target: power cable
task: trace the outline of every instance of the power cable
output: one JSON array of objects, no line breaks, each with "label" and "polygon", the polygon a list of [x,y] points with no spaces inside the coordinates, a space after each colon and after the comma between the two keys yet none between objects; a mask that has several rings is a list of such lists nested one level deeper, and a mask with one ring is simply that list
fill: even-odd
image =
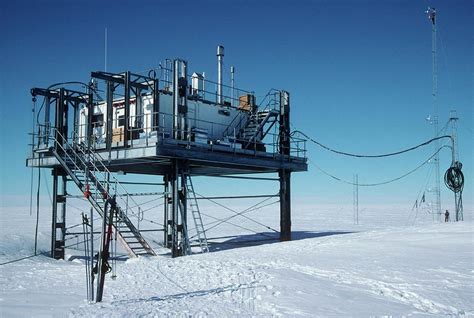
[{"label": "power cable", "polygon": [[48,194],[48,196],[51,204],[52,206],[53,202],[51,194],[48,183],[47,182],[46,178],[43,177],[43,181]]},{"label": "power cable", "polygon": [[455,193],[462,193],[462,192],[464,185],[464,176],[461,170],[463,165],[458,162],[455,162],[446,172],[444,178],[445,183],[448,188]]},{"label": "power cable", "polygon": [[[34,152],[35,136],[34,134],[35,128],[36,100],[37,101],[36,97],[31,98],[33,102],[32,109],[32,138],[31,151],[31,155],[34,156]],[[33,205],[33,201],[34,181],[34,170],[32,166],[31,168],[30,189],[30,206],[29,213],[31,217],[32,215]]]},{"label": "power cable", "polygon": [[321,143],[310,137],[304,133],[298,130],[296,130],[291,133],[291,135],[300,134],[315,144],[319,146],[324,149],[337,154],[353,157],[362,158],[380,158],[398,155],[408,152],[429,144],[434,141],[447,138],[452,139],[452,137],[448,135],[439,136],[431,139],[420,144],[400,151],[390,153],[373,155],[359,154],[354,154],[341,151],[333,149]]},{"label": "power cable", "polygon": [[[435,153],[426,160],[419,165],[413,169],[402,175],[396,178],[381,182],[376,183],[356,184],[359,186],[369,187],[374,186],[378,186],[388,184],[399,180],[413,173],[422,167],[426,164],[433,158],[444,148],[452,148],[449,146],[445,145],[441,147],[435,152]],[[355,183],[348,181],[333,175],[327,172],[314,163],[313,161],[308,158],[308,161],[320,171],[324,174],[328,176],[337,181],[351,185],[356,185]]]},{"label": "power cable", "polygon": [[35,232],[34,247],[34,251],[35,255],[37,254],[38,236],[39,223],[39,219],[40,207],[39,208],[40,202],[40,198],[41,178],[41,162],[39,159],[38,176],[38,183],[36,199],[36,213]]},{"label": "power cable", "polygon": [[16,259],[2,263],[0,263],[0,267],[1,266],[17,262],[28,259],[43,255],[45,256],[49,254],[49,253],[44,252],[42,253],[38,253],[40,254],[34,253],[36,254],[31,255]]}]

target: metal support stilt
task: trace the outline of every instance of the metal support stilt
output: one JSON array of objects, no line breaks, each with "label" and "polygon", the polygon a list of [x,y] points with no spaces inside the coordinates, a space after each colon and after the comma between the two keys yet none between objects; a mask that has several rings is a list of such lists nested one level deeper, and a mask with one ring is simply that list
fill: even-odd
[{"label": "metal support stilt", "polygon": [[179,205],[178,182],[178,165],[177,160],[174,160],[173,166],[173,170],[171,178],[172,195],[171,208],[172,212],[171,227],[171,251],[172,257],[176,257],[180,254],[179,250],[178,233],[178,213]]},{"label": "metal support stilt", "polygon": [[291,187],[291,172],[287,170],[282,170],[279,172],[280,182],[280,241],[287,241],[291,240]]},{"label": "metal support stilt", "polygon": [[164,219],[163,223],[164,233],[163,243],[164,247],[170,248],[172,239],[171,236],[171,224],[172,218],[170,214],[170,209],[169,207],[171,199],[169,191],[170,186],[169,188],[170,179],[169,175],[165,175],[163,178],[164,184],[164,212],[163,210],[164,215]]},{"label": "metal support stilt", "polygon": [[[51,247],[51,257],[57,259],[64,259],[65,251],[65,239],[66,229],[65,225],[66,213],[66,187],[67,181],[66,177],[63,172],[59,169],[53,169],[52,173],[53,175],[53,189],[52,224]],[[59,177],[62,177],[61,188],[59,185]]]},{"label": "metal support stilt", "polygon": [[[282,168],[279,172],[280,190],[280,241],[286,241],[291,240],[291,172]],[[290,157],[291,140],[290,133],[290,121],[289,117],[290,111],[290,100],[289,93],[285,91],[280,91],[280,107],[279,122],[280,126],[279,133],[279,142],[280,154]]]}]

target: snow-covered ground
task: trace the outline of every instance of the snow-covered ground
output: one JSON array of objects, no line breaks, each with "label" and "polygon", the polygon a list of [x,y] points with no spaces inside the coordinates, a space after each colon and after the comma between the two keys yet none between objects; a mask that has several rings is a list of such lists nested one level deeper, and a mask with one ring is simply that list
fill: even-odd
[{"label": "snow-covered ground", "polygon": [[[82,251],[71,249],[67,250],[69,261],[56,261],[44,256],[35,257],[0,266],[0,317],[22,317],[105,316],[109,317],[160,316],[272,316],[422,316],[426,315],[474,317],[474,233],[472,221],[453,223],[433,223],[430,218],[412,223],[410,213],[380,208],[361,212],[360,225],[353,225],[350,209],[304,207],[296,205],[293,209],[293,241],[281,243],[271,239],[277,236],[268,229],[265,236],[234,228],[223,228],[208,235],[222,238],[210,246],[215,252],[172,259],[165,255],[151,258],[123,259],[117,261],[117,278],[113,280],[107,276],[103,303],[91,305],[85,301],[85,269],[80,258]],[[24,209],[2,208],[1,219],[0,264],[32,253],[34,218]],[[276,209],[272,207],[265,212],[248,214],[275,229],[278,224]],[[40,250],[47,251],[49,227],[47,216],[41,218],[39,242]],[[236,217],[235,222],[246,227],[252,226]],[[226,240],[221,237],[235,234]]]}]

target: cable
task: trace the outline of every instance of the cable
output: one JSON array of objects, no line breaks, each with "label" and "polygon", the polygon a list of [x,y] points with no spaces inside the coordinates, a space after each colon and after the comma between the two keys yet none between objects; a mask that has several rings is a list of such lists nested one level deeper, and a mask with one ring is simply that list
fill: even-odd
[{"label": "cable", "polygon": [[48,194],[48,195],[51,205],[53,204],[52,198],[48,183],[47,182],[46,178],[43,178],[43,181]]},{"label": "cable", "polygon": [[45,256],[49,254],[45,252],[39,254],[35,254],[28,256],[16,259],[2,263],[0,263],[0,267],[1,266],[9,264],[16,262],[18,262],[26,259],[33,258],[35,257],[44,255]]},{"label": "cable", "polygon": [[445,135],[433,138],[427,141],[413,147],[399,151],[385,154],[370,155],[360,154],[355,154],[344,152],[337,150],[331,148],[320,143],[299,130],[295,130],[290,134],[293,135],[297,133],[300,134],[309,140],[322,148],[334,153],[347,156],[362,158],[380,158],[398,155],[408,152],[429,144],[434,141],[446,138],[452,139],[452,137],[448,135]]},{"label": "cable", "polygon": [[[36,97],[33,97],[32,102],[33,100],[32,113],[32,147],[31,151],[32,151],[31,155],[34,156],[34,151],[35,137],[34,133],[35,129],[35,125],[36,101]],[[32,166],[31,168],[30,189],[30,207],[29,212],[31,217],[32,215],[33,205],[33,201],[34,181],[34,170]]]},{"label": "cable", "polygon": [[[228,220],[233,218],[237,216],[241,216],[244,214],[261,209],[265,207],[270,206],[276,203],[277,203],[281,202],[280,201],[279,199],[275,201],[264,205],[258,206],[258,204],[253,206],[234,215],[223,219],[214,218],[216,221],[211,222],[206,225],[208,226],[212,225],[219,222],[221,222],[220,223],[212,227],[212,228],[216,227],[222,223],[226,223],[234,225],[233,223],[228,222]],[[267,228],[268,228],[266,225],[260,224],[261,225]],[[279,232],[275,230],[270,228],[272,230],[276,232]],[[253,219],[250,220],[254,221]],[[264,202],[259,203],[260,204]]]},{"label": "cable", "polygon": [[455,193],[462,193],[462,192],[464,185],[464,176],[461,170],[462,168],[462,164],[458,162],[457,162],[447,170],[444,177],[444,181],[447,187]]},{"label": "cable", "polygon": [[[61,85],[71,85],[75,84],[82,85],[87,88],[92,90],[99,99],[103,100],[103,99],[98,93],[95,89],[94,87],[83,82],[77,81],[70,81],[66,82],[62,82],[53,84],[47,87],[48,90],[54,87]],[[36,121],[38,125],[39,123],[39,116],[43,107],[44,107],[45,101],[45,99],[43,99],[43,101],[37,112]]]},{"label": "cable", "polygon": [[[246,230],[255,234],[263,236],[270,237],[270,236],[264,233],[260,233],[256,231],[246,227],[227,221],[224,222],[227,224],[229,224],[241,229]],[[213,219],[217,221],[221,221],[221,219],[219,219],[211,215],[201,212],[201,214],[205,216]],[[194,235],[189,238],[191,239],[197,236],[195,235]],[[206,233],[210,230],[209,229],[205,229]],[[211,222],[211,224],[214,223],[216,222]]]},{"label": "cable", "polygon": [[[441,147],[440,147],[434,154],[415,168],[400,176],[396,178],[381,182],[375,183],[361,184],[357,184],[358,186],[362,186],[367,187],[383,185],[391,183],[399,180],[413,173],[422,167],[426,164],[434,157],[444,148],[452,148],[449,146],[445,145]],[[335,176],[327,172],[321,168],[308,158],[309,162],[312,164],[320,171],[324,174],[338,181],[351,185],[357,185],[354,183]]]},{"label": "cable", "polygon": [[[216,224],[207,229],[206,231],[208,231],[223,223],[224,223],[231,219],[235,217],[240,216],[244,217],[249,220],[275,232],[279,232],[278,231],[262,223],[250,218],[242,214],[252,211],[251,209],[252,209],[258,206],[267,201],[271,199],[273,197],[269,197],[254,205],[244,210],[245,211],[238,212],[219,203],[211,199],[207,199],[207,200],[232,212],[236,214],[221,220]],[[204,199],[204,196],[201,195],[197,193],[195,194]]]},{"label": "cable", "polygon": [[36,218],[35,231],[34,248],[34,252],[36,256],[37,254],[38,234],[39,222],[39,217],[40,207],[39,209],[40,201],[40,197],[41,177],[41,163],[39,160],[38,177],[38,183],[36,201]]}]

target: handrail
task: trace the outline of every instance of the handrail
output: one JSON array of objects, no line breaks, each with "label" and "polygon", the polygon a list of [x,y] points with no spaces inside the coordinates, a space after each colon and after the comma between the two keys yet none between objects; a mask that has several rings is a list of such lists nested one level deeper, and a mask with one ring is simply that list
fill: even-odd
[{"label": "handrail", "polygon": [[[79,159],[86,168],[92,165],[94,177],[96,174],[96,172],[102,174],[104,180],[103,182],[109,189],[114,187],[115,182],[115,190],[118,184],[125,194],[120,197],[122,201],[124,196],[129,199],[137,206],[139,205],[128,192],[123,185],[119,182],[117,178],[111,174],[110,170],[102,163],[103,159],[96,153],[90,150],[89,155],[93,156],[95,160],[91,160],[87,163],[79,156],[74,156]],[[56,129],[55,129],[59,136],[63,139],[66,146],[73,151],[74,154],[77,154],[76,149],[64,139],[64,136]],[[128,200],[126,200],[126,211],[125,215],[128,215],[128,211],[131,210],[131,214],[138,217],[140,213],[137,214],[128,204]],[[62,146],[55,137],[55,141],[61,148],[66,154],[70,159],[73,159]],[[88,153],[86,153],[79,143],[80,146],[76,148],[87,158]],[[113,182],[107,181],[107,174],[113,178]],[[100,163],[102,170],[94,163],[97,161]],[[73,160],[76,168],[81,169],[77,165],[74,160]]]},{"label": "handrail", "polygon": [[[102,167],[102,169],[108,173],[113,179],[113,180],[117,189],[117,185],[124,191],[122,196],[121,197],[125,196],[125,197],[130,199],[132,203],[139,207],[139,205],[128,192],[126,189],[119,181],[110,171],[103,163],[103,158],[97,153],[93,151],[89,152],[91,153],[95,160],[91,162],[96,167],[94,163],[95,162],[99,162]],[[139,209],[138,214],[135,213],[132,207],[130,207],[127,200],[126,208],[127,212],[129,208],[132,211],[132,215],[136,215],[134,216],[140,217],[140,211]],[[112,184],[108,181],[105,182],[109,185]],[[82,153],[84,153],[80,146],[79,148],[80,148]]]},{"label": "handrail", "polygon": [[[55,132],[54,143],[63,151],[65,156],[71,160],[74,165],[74,168],[84,173],[86,178],[91,178],[95,185],[96,190],[94,199],[90,200],[94,207],[106,218],[105,212],[98,203],[97,198],[99,194],[97,190],[102,190],[106,191],[106,196],[110,197],[111,188],[115,190],[114,197],[117,198],[117,185],[120,185],[126,194],[118,197],[122,200],[126,202],[127,208],[125,214],[119,203],[116,205],[117,211],[117,217],[120,217],[119,222],[123,221],[134,235],[136,239],[148,253],[156,255],[148,244],[141,235],[139,231],[139,225],[143,218],[143,213],[140,207],[138,207],[138,215],[131,210],[133,215],[137,215],[138,219],[138,227],[135,226],[128,217],[128,202],[129,198],[137,205],[135,201],[121,184],[101,162],[103,170],[101,171],[94,161],[90,160],[90,156],[90,155],[95,156],[93,150],[88,153],[85,153],[81,143],[76,147],[68,143],[60,131],[56,130]],[[135,255],[135,253],[125,240],[123,236],[119,232],[119,237],[124,243],[125,248],[132,254]],[[104,177],[110,176],[114,179],[111,182],[108,178],[104,178],[103,182],[99,181],[98,174],[100,172]],[[76,178],[75,182],[77,182],[77,175],[70,171],[68,173]],[[59,139],[63,139],[63,144],[61,144]],[[84,166],[82,167],[78,166],[78,162]],[[76,137],[73,132],[73,141]],[[92,172],[90,171],[89,167],[92,167]],[[55,151],[55,156],[59,157]],[[79,149],[80,153],[75,150]],[[126,200],[122,199],[126,196]],[[71,151],[73,156],[70,155]],[[88,160],[83,158],[89,158]]]},{"label": "handrail", "polygon": [[258,135],[261,130],[262,132],[265,125],[268,121],[270,117],[275,116],[277,113],[276,114],[274,110],[269,110],[267,114],[263,120],[262,120],[259,124],[257,120],[258,126],[257,128],[256,128],[254,133],[250,139],[249,138],[245,145],[246,146],[250,145],[253,141]]},{"label": "handrail", "polygon": [[[268,97],[276,94],[280,92],[276,89],[273,88],[269,90],[262,100],[258,105],[258,109],[259,108],[264,104],[264,102]],[[268,104],[267,102],[267,106],[270,102],[270,100]]]},{"label": "handrail", "polygon": [[244,115],[247,115],[243,112],[239,112],[234,118],[228,126],[227,124],[227,126],[223,133],[224,136],[227,136],[228,130],[232,125],[234,122],[238,117],[240,118],[239,121],[235,127],[239,127],[242,123],[242,122],[245,117]]}]

